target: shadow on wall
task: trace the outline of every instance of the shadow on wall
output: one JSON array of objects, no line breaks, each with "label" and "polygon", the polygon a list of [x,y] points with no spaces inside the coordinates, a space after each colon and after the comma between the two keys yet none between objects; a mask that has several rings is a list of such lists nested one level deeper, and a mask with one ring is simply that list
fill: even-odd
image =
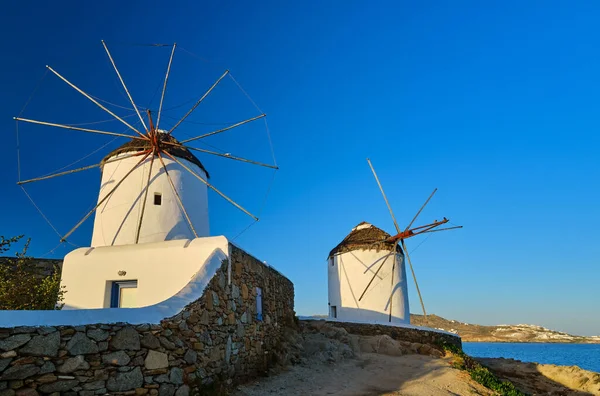
[{"label": "shadow on wall", "polygon": [[176,294],[168,299],[150,306],[139,308],[114,308],[92,309],[77,309],[77,307],[67,307],[60,311],[0,311],[0,328],[23,326],[41,326],[80,325],[102,323],[116,323],[125,322],[131,324],[159,324],[163,319],[171,317],[182,311],[186,306],[202,297],[208,284],[224,261],[228,260],[228,255],[220,249],[215,249],[189,283]]}]

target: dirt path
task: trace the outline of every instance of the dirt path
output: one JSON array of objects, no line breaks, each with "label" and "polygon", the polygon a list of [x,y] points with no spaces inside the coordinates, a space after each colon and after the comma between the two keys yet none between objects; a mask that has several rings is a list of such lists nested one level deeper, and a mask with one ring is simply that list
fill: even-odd
[{"label": "dirt path", "polygon": [[344,396],[359,395],[427,395],[434,396],[457,395],[492,395],[493,393],[474,382],[464,372],[451,368],[448,359],[417,355],[391,356],[372,353],[363,353],[356,358],[348,359],[338,363],[292,366],[288,371],[238,388],[234,395],[241,396],[285,395],[340,395]]}]

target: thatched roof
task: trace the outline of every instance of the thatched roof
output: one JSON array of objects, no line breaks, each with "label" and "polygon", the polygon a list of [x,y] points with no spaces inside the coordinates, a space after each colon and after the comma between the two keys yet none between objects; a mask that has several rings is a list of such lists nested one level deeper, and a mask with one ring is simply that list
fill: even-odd
[{"label": "thatched roof", "polygon": [[[392,251],[395,244],[392,242],[388,242],[385,240],[391,236],[381,229],[363,221],[355,227],[353,229],[350,234],[331,251],[328,257],[330,257],[334,255],[356,250],[383,250]],[[397,251],[402,254],[402,249],[398,244]]]},{"label": "thatched roof", "polygon": [[[111,152],[106,156],[104,158],[101,163],[103,168],[104,163],[110,158],[120,154],[145,150],[152,147],[149,140],[133,139],[132,140],[124,144]],[[187,149],[169,145],[163,145],[162,150],[167,152],[174,156],[184,159],[196,165],[202,169],[208,178],[209,175],[200,160]],[[160,140],[173,143],[180,143],[173,137],[165,133],[159,133],[158,135]]]}]

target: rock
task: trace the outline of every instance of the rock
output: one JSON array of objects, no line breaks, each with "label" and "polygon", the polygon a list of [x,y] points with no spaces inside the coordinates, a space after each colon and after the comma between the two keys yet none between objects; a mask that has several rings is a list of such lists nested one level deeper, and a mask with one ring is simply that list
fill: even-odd
[{"label": "rock", "polygon": [[155,382],[160,383],[165,383],[169,381],[169,379],[168,375],[164,374],[163,374],[156,376],[154,379]]},{"label": "rock", "polygon": [[144,348],[153,349],[158,349],[160,346],[160,342],[156,336],[155,336],[151,333],[146,333],[141,339],[141,344]]},{"label": "rock", "polygon": [[41,366],[39,374],[44,374],[54,372],[55,370],[56,369],[54,364],[50,361],[47,361]]},{"label": "rock", "polygon": [[180,385],[184,383],[183,379],[184,373],[182,369],[177,367],[173,367],[175,368],[172,368],[169,377],[170,382],[177,385]]},{"label": "rock", "polygon": [[109,332],[106,331],[101,329],[92,329],[87,332],[87,336],[92,339],[96,341],[105,341],[109,336]]},{"label": "rock", "polygon": [[165,383],[160,385],[158,395],[161,396],[173,396],[175,393],[175,389],[174,385]]},{"label": "rock", "polygon": [[16,351],[12,350],[11,351],[5,352],[0,354],[0,358],[9,358],[16,357],[17,355]]},{"label": "rock", "polygon": [[49,383],[54,382],[58,379],[54,374],[50,373],[41,376],[36,379],[36,382],[41,383]]},{"label": "rock", "polygon": [[129,372],[116,374],[116,377],[109,378],[106,384],[107,389],[112,392],[123,392],[137,388],[143,387],[143,377],[141,369],[137,367]]},{"label": "rock", "polygon": [[110,353],[102,356],[102,359],[103,363],[118,366],[123,366],[127,365],[130,361],[131,360],[129,356],[126,352],[122,351],[118,351],[116,352]]},{"label": "rock", "polygon": [[199,323],[203,325],[208,325],[210,321],[210,319],[209,314],[207,310],[204,310],[201,314],[200,316]]},{"label": "rock", "polygon": [[169,366],[168,357],[166,353],[158,352],[150,349],[144,363],[146,369],[151,370],[165,368]]},{"label": "rock", "polygon": [[242,293],[242,297],[244,300],[248,299],[248,286],[247,288],[246,284],[242,284],[242,288],[241,289]]},{"label": "rock", "polygon": [[190,388],[188,385],[184,385],[180,387],[179,388],[175,393],[175,396],[189,396],[190,392]]},{"label": "rock", "polygon": [[44,393],[49,393],[58,392],[60,393],[65,392],[73,388],[79,384],[79,380],[62,380],[43,385],[39,387],[39,390]]},{"label": "rock", "polygon": [[35,389],[29,388],[23,388],[25,389],[20,389],[16,392],[16,396],[38,396],[39,394]]},{"label": "rock", "polygon": [[97,344],[90,339],[82,332],[77,332],[71,339],[67,344],[66,348],[71,355],[79,355],[97,353],[99,352]]},{"label": "rock", "polygon": [[110,347],[115,350],[140,350],[140,338],[139,334],[135,328],[128,326],[117,332],[115,336],[110,340]]},{"label": "rock", "polygon": [[47,335],[56,331],[58,330],[54,327],[46,326],[43,327],[39,327],[37,330],[38,334],[43,335]]},{"label": "rock", "polygon": [[2,340],[0,340],[0,350],[7,351],[12,350],[21,346],[25,344],[31,340],[31,336],[27,334],[17,334]]},{"label": "rock", "polygon": [[32,364],[27,364],[25,365],[13,366],[5,370],[0,377],[0,381],[11,380],[21,380],[32,376],[38,373],[40,369],[36,366]]},{"label": "rock", "polygon": [[160,340],[160,344],[165,348],[169,350],[173,350],[177,347],[176,346],[173,342],[169,341],[166,337],[162,337],[162,336],[158,339]]},{"label": "rock", "polygon": [[57,331],[46,335],[40,335],[36,336],[21,349],[20,353],[25,355],[42,356],[50,356],[54,357],[58,355],[58,351],[60,343],[60,333]]},{"label": "rock", "polygon": [[0,396],[13,396],[15,395],[15,391],[11,389],[6,389],[8,390],[4,390],[0,391]]},{"label": "rock", "polygon": [[4,359],[0,359],[0,373],[7,367],[12,360],[11,358],[8,358]]},{"label": "rock", "polygon": [[189,364],[193,364],[196,363],[197,359],[197,352],[196,352],[192,349],[188,349],[185,354],[184,356],[184,360]]},{"label": "rock", "polygon": [[144,395],[148,394],[150,390],[145,388],[136,388],[135,391],[135,395]]},{"label": "rock", "polygon": [[105,381],[101,380],[97,380],[99,381],[95,381],[84,383],[83,385],[83,389],[88,390],[97,390],[101,389],[105,387]]},{"label": "rock", "polygon": [[78,356],[67,359],[57,370],[59,373],[64,374],[71,373],[77,370],[86,370],[90,367],[89,363],[85,361],[85,359],[82,355],[78,355]]}]

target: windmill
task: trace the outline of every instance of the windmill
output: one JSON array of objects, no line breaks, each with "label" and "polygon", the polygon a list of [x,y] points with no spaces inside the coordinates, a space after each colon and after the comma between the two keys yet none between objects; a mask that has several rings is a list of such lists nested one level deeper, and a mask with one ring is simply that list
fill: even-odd
[{"label": "windmill", "polygon": [[378,177],[371,162],[367,160],[394,222],[396,233],[392,235],[366,222],[359,223],[328,255],[328,283],[329,319],[349,322],[392,324],[404,325],[410,323],[410,315],[408,299],[405,260],[408,261],[425,316],[425,308],[411,260],[404,240],[417,235],[460,228],[462,226],[439,227],[450,222],[446,218],[413,228],[414,223],[437,190],[434,190],[405,229],[399,227]]},{"label": "windmill", "polygon": [[[418,217],[436,192],[437,188],[433,191],[404,230],[400,229],[392,209],[379,179],[369,158],[367,161],[383,197],[394,224],[397,233],[391,237],[387,238],[386,242],[393,242],[396,246],[400,244],[408,262],[420,301],[425,318],[427,315],[423,300],[409,253],[406,247],[405,240],[412,237],[423,234],[462,228],[462,226],[455,226],[443,228],[437,228],[449,222],[445,217],[440,221],[436,220],[431,223],[416,227],[411,228]],[[386,262],[383,261],[376,271],[359,299],[359,301],[363,298],[373,281]],[[392,300],[390,296],[390,321],[391,319]],[[396,267],[396,254],[391,266]],[[392,269],[392,277],[394,273]]]},{"label": "windmill", "polygon": [[[228,152],[221,152],[195,147],[194,143],[267,117],[264,113],[188,139],[176,139],[177,129],[202,103],[221,82],[224,78],[229,77],[239,86],[227,69],[196,101],[193,105],[174,125],[167,129],[161,129],[161,119],[170,72],[177,45],[173,43],[164,77],[158,110],[154,115],[148,108],[144,114],[136,104],[106,44],[103,40],[102,45],[142,128],[135,127],[100,102],[108,103],[86,92],[50,66],[46,66],[47,70],[127,128],[128,133],[106,130],[99,130],[20,117],[13,117],[19,123],[26,123],[87,133],[130,139],[126,143],[106,156],[100,163],[20,181],[16,183],[26,192],[24,185],[73,174],[98,167],[103,173],[102,185],[113,185],[110,189],[102,188],[96,205],[89,211],[67,232],[60,235],[61,242],[65,242],[86,220],[96,213],[92,246],[127,244],[143,242],[208,236],[208,212],[206,198],[191,198],[183,196],[181,176],[176,181],[172,173],[184,173],[215,193],[257,222],[259,218],[209,182],[208,173],[200,161],[192,152],[200,153],[267,168],[278,169],[273,156],[273,164],[264,163],[233,155]],[[162,199],[163,208],[169,205],[173,207],[158,224],[147,213],[151,208],[149,201],[160,199],[149,195],[152,184],[157,185],[162,181],[170,186],[169,199]],[[120,211],[108,211],[107,201],[120,201],[128,207]],[[166,228],[173,227],[173,221],[186,224],[188,229],[184,231],[180,230],[169,236]],[[111,170],[121,167],[117,177],[110,178]],[[146,228],[159,226],[164,229],[162,234]],[[171,222],[168,217],[174,212],[179,212]],[[144,188],[139,187],[139,178],[143,179]],[[148,238],[149,233],[154,233],[158,237]],[[189,208],[193,203],[194,208],[191,214]],[[98,238],[101,230],[104,238]],[[172,46],[162,44],[153,46]],[[198,205],[204,207],[200,211]]]},{"label": "windmill", "polygon": [[[24,123],[127,139],[125,143],[105,156],[99,163],[24,180],[20,179],[20,158],[18,184],[30,198],[25,189],[27,184],[69,175],[92,169],[100,169],[102,176],[97,202],[69,231],[63,234],[59,233],[40,210],[42,215],[64,242],[87,220],[95,214],[91,246],[73,250],[64,258],[61,283],[67,287],[64,309],[124,307],[138,307],[156,304],[192,289],[190,279],[206,283],[207,266],[221,265],[221,260],[228,255],[230,243],[225,236],[209,236],[207,194],[210,189],[256,222],[259,218],[213,185],[203,164],[194,152],[265,168],[278,169],[273,155],[273,165],[233,155],[229,151],[203,149],[193,144],[263,118],[268,136],[265,114],[254,103],[227,69],[202,95],[194,97],[192,107],[169,128],[162,128],[165,97],[173,60],[177,45],[155,44],[151,46],[172,46],[164,78],[160,82],[162,87],[158,109],[155,113],[136,104],[106,44],[103,40],[102,45],[132,108],[129,116],[120,116],[107,107],[111,103],[91,95],[48,65],[47,70],[128,129],[124,132],[85,128],[75,124],[61,124],[16,116],[17,125]],[[183,139],[178,137],[179,128],[227,76],[259,111],[257,115],[209,132]],[[127,122],[126,117],[137,117],[140,124]],[[215,265],[215,257],[221,257]]]}]

